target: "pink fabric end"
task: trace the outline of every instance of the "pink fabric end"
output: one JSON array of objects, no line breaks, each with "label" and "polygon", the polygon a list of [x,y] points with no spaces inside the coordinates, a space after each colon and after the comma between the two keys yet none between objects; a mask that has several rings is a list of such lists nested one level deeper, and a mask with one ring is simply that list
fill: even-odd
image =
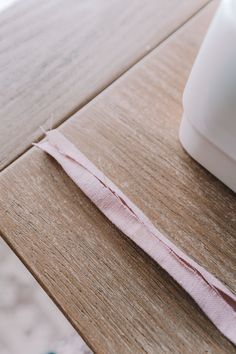
[{"label": "pink fabric end", "polygon": [[55,158],[65,171],[77,185],[104,214],[107,218],[149,255],[179,283],[192,297],[209,318],[224,335],[236,345],[236,297],[224,285],[205,269],[199,265],[178,248],[162,234],[158,231],[147,217],[100,171],[68,140],[60,133],[56,129],[47,133],[47,139],[35,145]]}]

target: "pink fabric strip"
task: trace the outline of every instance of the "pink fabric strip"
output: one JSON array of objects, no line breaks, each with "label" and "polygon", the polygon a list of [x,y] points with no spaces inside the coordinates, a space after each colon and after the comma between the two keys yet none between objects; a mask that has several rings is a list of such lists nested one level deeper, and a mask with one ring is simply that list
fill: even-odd
[{"label": "pink fabric strip", "polygon": [[35,145],[55,158],[65,171],[77,185],[104,214],[107,218],[149,255],[179,283],[192,297],[220,331],[236,345],[236,297],[219,281],[215,277],[185,254],[155,228],[149,219],[120,191],[118,187],[114,184],[99,170],[69,141],[60,133],[56,129],[46,133],[47,139]]}]

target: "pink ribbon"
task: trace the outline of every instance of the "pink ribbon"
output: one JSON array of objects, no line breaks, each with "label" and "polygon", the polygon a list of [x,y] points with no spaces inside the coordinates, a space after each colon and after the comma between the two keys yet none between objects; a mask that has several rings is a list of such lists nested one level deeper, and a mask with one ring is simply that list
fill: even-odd
[{"label": "pink ribbon", "polygon": [[150,220],[120,191],[118,187],[114,184],[99,170],[68,140],[60,133],[56,130],[52,130],[46,134],[47,139],[35,145],[55,158],[65,171],[77,185],[103,213],[107,218],[149,255],[164,269],[187,291],[218,329],[231,341],[236,344],[236,296],[231,292],[209,272],[199,265],[178,248],[154,227]]}]

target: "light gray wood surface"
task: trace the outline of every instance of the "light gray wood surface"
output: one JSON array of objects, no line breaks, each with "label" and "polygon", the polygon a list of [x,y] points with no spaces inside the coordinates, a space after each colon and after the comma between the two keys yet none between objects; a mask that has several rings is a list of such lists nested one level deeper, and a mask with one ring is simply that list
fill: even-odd
[{"label": "light gray wood surface", "polygon": [[20,0],[16,5],[0,14],[0,169],[4,168],[27,149],[33,141],[41,136],[40,124],[46,128],[58,125],[86,103],[154,47],[209,1],[205,0],[65,0]]},{"label": "light gray wood surface", "polygon": [[[0,229],[3,236],[94,350],[99,353],[235,353],[235,348],[218,331],[203,314],[192,300],[164,271],[114,227],[108,221],[72,182],[54,160],[36,148],[32,148],[0,174]],[[236,201],[235,194],[189,157],[180,146],[178,132],[182,111],[181,99],[183,88],[198,49],[215,9],[215,1],[139,63],[65,123],[60,130],[72,141],[147,214],[156,226],[181,248],[220,279],[235,292]]]}]

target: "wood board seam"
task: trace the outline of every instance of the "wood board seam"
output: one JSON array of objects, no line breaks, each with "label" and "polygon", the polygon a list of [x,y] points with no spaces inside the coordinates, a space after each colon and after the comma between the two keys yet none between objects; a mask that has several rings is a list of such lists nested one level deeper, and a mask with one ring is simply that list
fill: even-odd
[{"label": "wood board seam", "polygon": [[[209,0],[203,5],[189,17],[184,20],[183,22],[167,35],[163,37],[163,39],[153,47],[151,48],[142,55],[135,60],[115,78],[95,92],[85,100],[79,104],[73,109],[66,114],[61,120],[54,124],[51,128],[53,129],[57,128],[63,124],[73,116],[84,108],[98,96],[131,70],[134,67],[140,63],[166,41],[170,39],[177,32],[188,23],[196,16],[215,0]],[[31,144],[19,154],[15,156],[15,158],[11,160],[0,170],[0,174],[6,170],[32,148]],[[43,133],[38,137],[37,141],[43,140]]]}]

